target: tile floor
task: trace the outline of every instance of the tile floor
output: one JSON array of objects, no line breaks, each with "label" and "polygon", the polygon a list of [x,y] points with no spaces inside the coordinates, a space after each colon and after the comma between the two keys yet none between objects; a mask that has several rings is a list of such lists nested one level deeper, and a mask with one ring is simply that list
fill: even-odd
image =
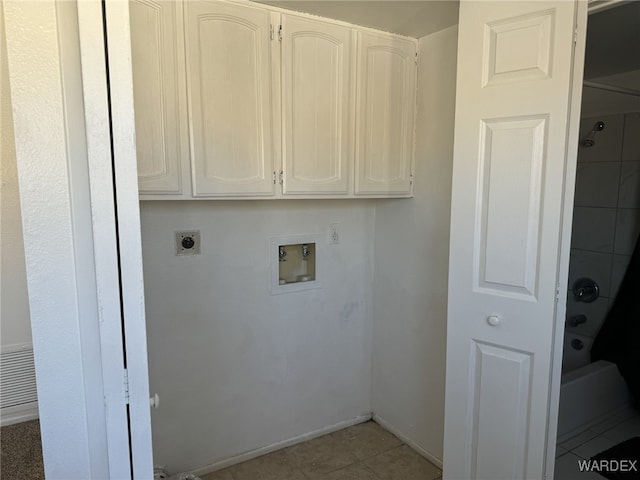
[{"label": "tile floor", "polygon": [[594,472],[579,472],[578,459],[589,459],[593,456],[635,436],[640,436],[640,413],[636,410],[629,408],[618,412],[605,420],[564,441],[557,446],[555,471],[554,480],[602,480],[606,478]]},{"label": "tile floor", "polygon": [[425,459],[394,436],[373,422],[369,421],[302,443],[257,458],[201,477],[204,480],[433,480],[440,479],[442,473],[440,469]]}]

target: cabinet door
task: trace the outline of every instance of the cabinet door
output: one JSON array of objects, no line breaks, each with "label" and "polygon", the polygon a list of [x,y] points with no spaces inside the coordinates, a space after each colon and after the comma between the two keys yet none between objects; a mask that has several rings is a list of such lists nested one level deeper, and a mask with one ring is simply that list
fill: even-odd
[{"label": "cabinet door", "polygon": [[191,128],[192,169],[194,196],[257,196],[272,195],[274,190],[274,147],[272,113],[273,82],[271,68],[271,58],[275,50],[271,43],[279,43],[270,39],[271,13],[265,9],[213,1],[185,2],[185,21],[188,86]]},{"label": "cabinet door", "polygon": [[416,81],[416,43],[408,39],[366,32],[359,32],[358,65],[359,69],[358,80],[356,135],[356,164],[355,193],[359,195],[380,195],[384,196],[407,195],[411,194],[411,175],[413,151],[414,117]]},{"label": "cabinet door", "polygon": [[175,3],[155,0],[132,0],[129,4],[130,13],[133,83],[139,190],[141,194],[182,194],[181,165],[188,155],[186,139],[186,107],[184,99],[184,73],[183,58],[179,58],[183,48],[179,31],[180,12]]},{"label": "cabinet door", "polygon": [[298,16],[283,15],[282,61],[283,115],[283,194],[347,194],[349,189],[349,166],[352,162],[352,87],[352,32],[350,28]]}]

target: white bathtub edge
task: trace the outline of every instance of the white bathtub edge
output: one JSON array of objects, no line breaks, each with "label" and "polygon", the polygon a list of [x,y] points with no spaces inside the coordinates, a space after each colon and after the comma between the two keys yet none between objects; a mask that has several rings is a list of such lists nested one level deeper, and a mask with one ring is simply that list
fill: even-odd
[{"label": "white bathtub edge", "polygon": [[631,399],[628,389],[615,364],[603,360],[589,364],[567,373],[562,376],[557,440],[562,441],[596,424],[631,404]]}]

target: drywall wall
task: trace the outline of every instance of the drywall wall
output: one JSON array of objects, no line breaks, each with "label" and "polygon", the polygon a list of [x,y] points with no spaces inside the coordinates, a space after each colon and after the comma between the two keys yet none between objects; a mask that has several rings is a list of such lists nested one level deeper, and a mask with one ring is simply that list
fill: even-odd
[{"label": "drywall wall", "polygon": [[416,139],[415,198],[408,200],[378,202],[376,209],[375,233],[373,383],[372,405],[375,415],[391,428],[432,459],[442,459],[443,448],[447,285],[451,183],[453,148],[457,37],[457,27],[454,26],[420,39]]},{"label": "drywall wall", "polygon": [[0,249],[1,253],[0,266],[0,339],[2,346],[9,345],[31,343],[31,336],[22,228],[15,149],[13,124],[4,28],[4,15],[0,7],[0,179],[1,185],[0,196]]},{"label": "drywall wall", "polygon": [[[374,206],[370,200],[304,201],[225,201],[141,202],[141,212],[151,393],[160,395],[160,407],[151,413],[155,464],[165,464],[170,473],[203,467],[237,455],[353,419],[371,412],[371,304]],[[278,252],[270,248],[272,236],[319,234],[316,265],[324,275],[321,288],[272,296],[270,281],[271,262]],[[200,229],[202,255],[176,257],[174,231]],[[327,229],[332,222],[340,225],[340,245],[328,245]]]}]

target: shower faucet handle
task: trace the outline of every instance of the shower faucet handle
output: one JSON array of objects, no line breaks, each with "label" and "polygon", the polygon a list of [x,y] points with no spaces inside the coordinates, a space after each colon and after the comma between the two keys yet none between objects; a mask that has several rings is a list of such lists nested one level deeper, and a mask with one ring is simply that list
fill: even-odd
[{"label": "shower faucet handle", "polygon": [[586,315],[580,314],[573,316],[569,318],[567,322],[570,327],[576,327],[587,322],[587,318]]},{"label": "shower faucet handle", "polygon": [[581,302],[590,303],[596,300],[599,296],[599,287],[595,281],[589,278],[580,278],[574,282],[572,289],[576,300]]}]

